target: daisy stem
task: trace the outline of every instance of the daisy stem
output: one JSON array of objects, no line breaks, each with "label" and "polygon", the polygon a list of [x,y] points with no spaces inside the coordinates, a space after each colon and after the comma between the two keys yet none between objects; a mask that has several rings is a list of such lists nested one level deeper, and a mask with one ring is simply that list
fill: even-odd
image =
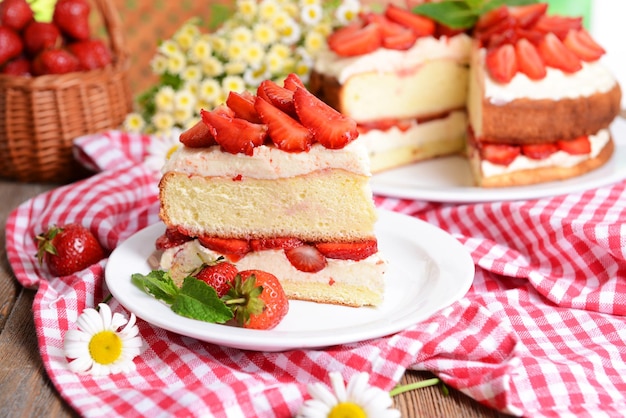
[{"label": "daisy stem", "polygon": [[394,396],[411,390],[418,389],[426,387],[435,385],[441,381],[437,378],[432,378],[423,381],[417,382],[412,383],[404,385],[399,385],[397,386],[389,392],[390,396]]},{"label": "daisy stem", "polygon": [[[105,303],[105,304],[113,298],[112,294],[109,294],[109,295],[105,297],[101,303]],[[99,307],[95,307],[97,308],[95,309],[99,311]]]}]

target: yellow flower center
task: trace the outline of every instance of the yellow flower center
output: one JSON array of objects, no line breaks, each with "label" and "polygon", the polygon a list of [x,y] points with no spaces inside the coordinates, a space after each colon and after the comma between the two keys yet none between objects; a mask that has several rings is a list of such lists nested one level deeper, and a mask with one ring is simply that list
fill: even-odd
[{"label": "yellow flower center", "polygon": [[88,346],[90,354],[93,360],[98,363],[104,365],[110,364],[116,361],[120,356],[122,352],[122,340],[115,332],[106,330],[108,331],[102,331],[94,335],[91,339]]},{"label": "yellow flower center", "polygon": [[365,411],[358,405],[354,403],[350,402],[342,402],[334,406],[328,415],[328,418],[367,418]]}]

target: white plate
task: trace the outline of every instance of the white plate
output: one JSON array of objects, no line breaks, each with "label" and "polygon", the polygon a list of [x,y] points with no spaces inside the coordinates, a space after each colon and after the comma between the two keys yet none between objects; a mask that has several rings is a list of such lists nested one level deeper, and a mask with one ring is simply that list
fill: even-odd
[{"label": "white plate", "polygon": [[418,219],[394,212],[381,210],[376,230],[380,249],[389,261],[384,302],[377,308],[354,308],[300,301],[290,301],[289,313],[274,330],[251,330],[189,319],[175,314],[168,306],[142,291],[131,283],[131,273],[147,274],[151,269],[147,261],[153,250],[155,240],[164,230],[164,224],[156,224],[139,231],[115,249],[108,260],[105,273],[106,283],[113,296],[128,310],[144,320],[167,330],[223,346],[260,351],[278,351],[302,348],[313,348],[360,341],[384,336],[398,332],[426,318],[463,297],[470,287],[474,276],[474,264],[468,252],[456,239],[444,231]]},{"label": "white plate", "polygon": [[598,169],[584,175],[566,180],[535,185],[489,189],[474,186],[469,164],[466,159],[458,156],[442,158],[421,162],[374,175],[371,181],[372,190],[376,194],[400,198],[416,199],[429,201],[461,203],[466,202],[483,202],[513,200],[533,199],[583,191],[612,184],[626,178],[626,121],[618,117],[611,127],[616,146],[614,155],[608,163]]}]

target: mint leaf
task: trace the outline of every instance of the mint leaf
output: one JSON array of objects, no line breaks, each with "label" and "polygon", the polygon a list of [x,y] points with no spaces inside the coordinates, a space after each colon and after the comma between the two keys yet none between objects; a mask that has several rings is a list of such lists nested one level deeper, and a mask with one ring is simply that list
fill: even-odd
[{"label": "mint leaf", "polygon": [[193,277],[186,277],[178,295],[172,304],[171,309],[178,314],[190,318],[212,323],[223,323],[233,318],[233,313],[229,307],[219,298],[214,288],[204,282]]},{"label": "mint leaf", "polygon": [[154,296],[156,299],[160,299],[169,304],[173,303],[178,295],[179,290],[168,273],[160,270],[155,270],[145,275],[137,273],[131,275],[131,281],[143,291]]},{"label": "mint leaf", "polygon": [[477,10],[471,8],[468,3],[461,1],[445,1],[437,3],[424,3],[415,7],[412,11],[417,14],[426,16],[440,23],[453,29],[465,29],[474,26],[478,18]]}]

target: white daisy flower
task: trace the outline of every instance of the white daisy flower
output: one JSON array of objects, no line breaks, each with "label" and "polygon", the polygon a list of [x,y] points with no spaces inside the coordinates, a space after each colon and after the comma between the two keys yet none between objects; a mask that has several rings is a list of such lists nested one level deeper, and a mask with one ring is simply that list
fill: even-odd
[{"label": "white daisy flower", "polygon": [[388,392],[376,387],[368,385],[369,374],[364,372],[353,375],[346,387],[342,376],[337,372],[331,372],[329,375],[333,391],[331,391],[324,385],[320,383],[315,383],[308,385],[308,391],[312,398],[304,402],[296,418],[358,417],[363,418],[397,418],[401,416],[399,410],[391,408],[393,402]]},{"label": "white daisy flower", "polygon": [[195,105],[196,97],[190,90],[184,89],[183,90],[177,91],[174,96],[174,109],[192,109]]},{"label": "white daisy flower", "polygon": [[285,26],[280,29],[281,40],[284,44],[289,45],[293,45],[299,42],[302,34],[302,30],[295,20],[292,19],[287,22]]},{"label": "white daisy flower", "polygon": [[167,70],[167,66],[168,60],[166,56],[162,55],[155,55],[153,59],[152,59],[150,63],[151,69],[156,75],[160,75],[164,74]]},{"label": "white daisy flower", "polygon": [[144,161],[144,164],[153,171],[159,173],[165,163],[172,155],[175,151],[182,147],[182,145],[179,140],[181,130],[174,128],[167,134],[152,135],[150,143],[147,150],[148,153]]},{"label": "white daisy flower", "polygon": [[278,34],[275,28],[268,23],[259,23],[253,26],[252,32],[254,39],[260,43],[264,45],[269,45],[275,42],[278,38]]},{"label": "white daisy flower", "polygon": [[315,25],[321,21],[323,15],[323,11],[321,5],[317,4],[310,4],[303,6],[300,16],[302,21],[307,25],[311,26]]},{"label": "white daisy flower", "polygon": [[219,82],[215,79],[206,79],[201,82],[199,88],[198,95],[200,99],[210,103],[214,102],[219,96],[221,92],[222,88]]},{"label": "white daisy flower", "polygon": [[258,14],[261,20],[267,21],[271,21],[274,17],[280,11],[280,7],[275,0],[262,0],[259,5]]},{"label": "white daisy flower", "polygon": [[166,40],[161,43],[158,48],[158,51],[169,57],[175,54],[179,54],[181,53],[179,45],[177,43],[170,39],[171,40]]},{"label": "white daisy flower", "polygon": [[240,75],[244,73],[247,67],[246,63],[242,61],[231,61],[233,62],[229,62],[224,65],[224,70],[225,74],[232,76],[233,75]]},{"label": "white daisy flower", "polygon": [[342,2],[340,6],[336,9],[335,13],[335,17],[340,25],[346,25],[355,20],[359,13],[361,8],[359,1],[354,1],[348,0]]},{"label": "white daisy flower", "polygon": [[241,15],[244,20],[249,21],[253,20],[256,14],[258,9],[256,0],[237,0],[236,5],[236,9],[239,15]]},{"label": "white daisy flower", "polygon": [[265,56],[265,51],[263,47],[260,43],[256,42],[252,42],[246,45],[246,49],[244,55],[244,61],[249,65],[253,67],[258,67],[263,60]]},{"label": "white daisy flower", "polygon": [[243,78],[245,82],[248,86],[257,87],[261,84],[261,82],[265,80],[270,78],[272,73],[269,70],[268,66],[263,65],[263,66],[256,68],[249,68],[243,73]]},{"label": "white daisy flower", "polygon": [[172,86],[163,86],[156,93],[154,98],[156,109],[160,111],[171,111],[174,107],[174,99],[176,93]]},{"label": "white daisy flower", "polygon": [[191,60],[195,61],[196,63],[203,62],[211,56],[213,51],[211,45],[206,38],[201,38],[196,40],[189,50],[189,55]]},{"label": "white daisy flower", "polygon": [[169,132],[174,125],[174,120],[172,114],[167,112],[157,112],[152,117],[151,121],[155,128],[157,132]]},{"label": "white daisy flower", "polygon": [[140,353],[142,346],[142,342],[136,322],[135,316],[132,312],[128,321],[123,314],[117,313],[112,314],[110,308],[107,304],[101,303],[98,306],[99,310],[87,307],[78,318],[76,324],[78,329],[69,330],[66,334],[64,340],[64,351],[67,358],[72,359],[69,363],[69,369],[76,373],[88,373],[98,376],[119,373],[125,373],[134,371],[136,366],[133,360]]},{"label": "white daisy flower", "polygon": [[187,82],[191,82],[198,81],[202,78],[202,68],[198,65],[190,65],[183,69],[180,74],[181,79]]},{"label": "white daisy flower", "polygon": [[326,37],[322,33],[317,31],[313,31],[306,34],[304,42],[304,47],[309,55],[314,55],[320,51],[325,47],[326,43]]},{"label": "white daisy flower", "polygon": [[245,44],[237,41],[233,41],[228,44],[227,48],[226,53],[227,58],[232,61],[238,61],[242,60],[245,50]]},{"label": "white daisy flower", "polygon": [[139,113],[133,112],[128,114],[127,115],[123,123],[123,127],[125,131],[135,133],[140,133],[144,128],[146,124],[142,116]]},{"label": "white daisy flower", "polygon": [[187,62],[185,54],[179,51],[168,56],[167,71],[172,74],[179,74],[186,66]]},{"label": "white daisy flower", "polygon": [[236,28],[230,33],[230,37],[233,41],[244,44],[251,42],[253,38],[253,35],[251,29],[244,26],[241,26]]},{"label": "white daisy flower", "polygon": [[218,59],[214,57],[210,57],[202,62],[201,66],[203,74],[210,78],[217,77],[223,74],[225,70],[224,69],[224,64]]},{"label": "white daisy flower", "polygon": [[245,83],[242,77],[236,76],[228,76],[223,79],[222,84],[222,88],[226,95],[231,91],[238,92],[243,92],[246,88]]}]

